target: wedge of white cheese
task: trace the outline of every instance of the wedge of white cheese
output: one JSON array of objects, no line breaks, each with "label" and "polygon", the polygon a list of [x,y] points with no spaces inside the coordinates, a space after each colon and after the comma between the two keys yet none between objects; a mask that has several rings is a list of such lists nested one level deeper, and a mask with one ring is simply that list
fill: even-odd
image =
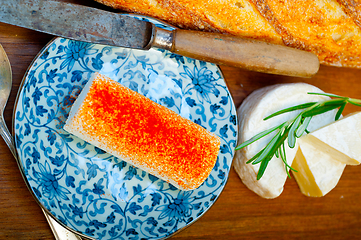
[{"label": "wedge of white cheese", "polygon": [[309,134],[307,141],[311,143],[319,149],[328,153],[332,156],[339,161],[348,165],[356,165],[360,164],[361,160],[361,112],[357,112],[349,115],[333,123],[319,129]]},{"label": "wedge of white cheese", "polygon": [[[246,98],[238,109],[239,129],[238,145],[257,134],[265,130],[269,129],[295,117],[300,111],[296,111],[280,115],[265,121],[264,118],[277,111],[293,106],[304,103],[317,101],[328,100],[329,97],[306,94],[309,92],[322,92],[319,88],[305,83],[293,83],[289,84],[283,84],[275,85],[260,89],[253,92]],[[253,165],[245,163],[268,144],[275,134],[271,134],[236,152],[234,160],[234,167],[242,181],[248,188],[263,198],[276,198],[282,193],[285,182],[287,178],[287,173],[285,169],[285,165],[280,158],[273,157],[269,163],[264,174],[260,180],[256,180],[260,164]],[[311,120],[308,130],[313,131],[334,121],[336,111],[331,111],[326,113],[316,116]],[[298,144],[292,149],[286,147],[286,156],[288,164],[291,165],[298,148]]]},{"label": "wedge of white cheese", "polygon": [[343,172],[346,165],[337,160],[337,156],[333,155],[332,152],[324,151],[326,149],[321,149],[311,141],[308,141],[313,137],[310,135],[306,135],[298,139],[299,147],[291,168],[297,169],[297,172],[291,172],[296,180],[301,191],[304,195],[312,197],[319,197],[324,196],[332,190],[337,184],[342,175]]}]

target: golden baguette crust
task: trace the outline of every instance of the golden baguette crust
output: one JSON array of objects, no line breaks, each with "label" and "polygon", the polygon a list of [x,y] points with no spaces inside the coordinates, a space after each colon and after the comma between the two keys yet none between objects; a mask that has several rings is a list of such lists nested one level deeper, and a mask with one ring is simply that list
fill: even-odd
[{"label": "golden baguette crust", "polygon": [[318,56],[321,64],[329,65],[361,68],[361,35],[360,30],[361,6],[361,0],[286,0],[282,1],[276,0],[146,0],[142,1],[118,0],[95,0],[111,7],[155,17],[182,28],[225,33],[262,40],[272,43],[286,45],[296,48],[313,52]]},{"label": "golden baguette crust", "polygon": [[95,73],[93,77],[86,85],[74,104],[64,127],[65,130],[111,154],[166,181],[183,190],[191,190],[200,186],[210,174],[216,162],[220,146],[220,138],[199,125],[156,103],[140,94],[101,74]]},{"label": "golden baguette crust", "polygon": [[259,13],[252,3],[247,0],[201,0],[193,1],[195,0],[168,0],[169,2],[173,2],[176,7],[172,10],[175,11],[181,7],[185,8],[187,12],[183,11],[182,19],[187,19],[189,15],[195,16],[213,29],[215,29],[220,32],[256,39],[260,39],[274,43],[282,44],[282,40],[279,34],[274,29]]},{"label": "golden baguette crust", "polygon": [[341,6],[335,1],[315,0],[286,0],[282,1],[276,0],[252,0],[265,18],[269,20],[276,30],[282,37],[285,44],[289,46],[314,52],[319,58],[322,63],[335,66],[361,67],[361,33],[359,28],[352,19],[347,16],[343,11]]},{"label": "golden baguette crust", "polygon": [[131,2],[126,0],[96,0],[99,2],[117,9],[146,15],[160,19],[178,27],[187,29],[208,31],[225,33],[258,39],[273,43],[282,44],[282,40],[280,36],[266,20],[260,15],[249,1],[245,0],[214,0],[210,1],[206,0],[148,0]]},{"label": "golden baguette crust", "polygon": [[[189,15],[187,18],[182,18],[183,12],[184,9],[176,11],[172,10],[174,7],[170,4],[165,1],[161,0],[133,0],[135,1],[129,0],[95,0],[105,5],[128,12],[137,13],[157,18],[179,27],[193,29],[199,29],[205,24]],[[182,19],[182,21],[179,20]]]},{"label": "golden baguette crust", "polygon": [[337,0],[337,2],[341,5],[342,5],[344,12],[353,19],[356,24],[360,27],[361,27],[361,0]]}]

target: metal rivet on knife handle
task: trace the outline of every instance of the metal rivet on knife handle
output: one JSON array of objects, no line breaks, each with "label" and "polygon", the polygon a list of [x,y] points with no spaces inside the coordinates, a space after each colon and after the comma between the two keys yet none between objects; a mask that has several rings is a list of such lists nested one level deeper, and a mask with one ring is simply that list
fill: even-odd
[{"label": "metal rivet on knife handle", "polygon": [[156,47],[160,48],[171,51],[173,44],[173,31],[171,31],[163,29],[153,26],[153,36],[151,41],[149,45],[149,47]]}]

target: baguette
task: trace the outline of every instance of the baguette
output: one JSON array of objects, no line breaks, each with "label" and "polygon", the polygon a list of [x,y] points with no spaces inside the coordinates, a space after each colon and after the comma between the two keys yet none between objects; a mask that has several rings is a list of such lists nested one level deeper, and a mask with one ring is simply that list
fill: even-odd
[{"label": "baguette", "polygon": [[220,138],[199,125],[156,103],[140,94],[101,74],[95,73],[85,86],[72,107],[65,125],[64,130],[133,165],[170,183],[181,190],[191,190],[200,186],[210,174],[216,162],[220,146]]},{"label": "baguette", "polygon": [[157,18],[179,27],[187,29],[217,32],[235,35],[287,46],[315,53],[318,57],[321,64],[342,67],[361,68],[361,2],[353,0],[276,0],[179,0],[146,0],[142,1],[114,0],[95,0],[101,3],[125,11],[143,14]]}]

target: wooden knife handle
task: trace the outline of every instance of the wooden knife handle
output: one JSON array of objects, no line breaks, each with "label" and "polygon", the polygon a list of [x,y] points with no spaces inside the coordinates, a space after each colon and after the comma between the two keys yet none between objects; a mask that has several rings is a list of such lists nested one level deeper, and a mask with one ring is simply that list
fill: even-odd
[{"label": "wooden knife handle", "polygon": [[188,57],[217,64],[243,68],[252,71],[291,76],[304,77],[311,77],[316,74],[319,68],[319,61],[316,55],[312,53],[284,46],[271,44],[264,42],[226,35],[221,34],[196,31],[182,30],[178,29],[173,31],[173,43],[170,51]]}]

